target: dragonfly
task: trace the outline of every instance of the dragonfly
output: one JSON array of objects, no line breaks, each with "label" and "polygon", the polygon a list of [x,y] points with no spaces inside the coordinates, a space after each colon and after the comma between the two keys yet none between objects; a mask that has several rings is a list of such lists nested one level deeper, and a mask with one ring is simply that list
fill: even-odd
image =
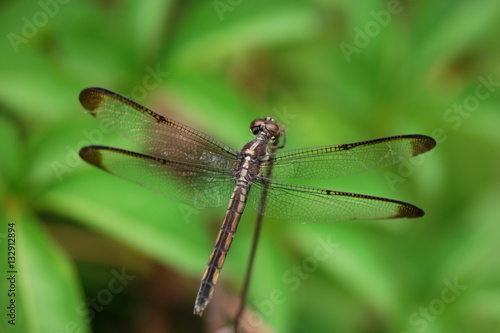
[{"label": "dragonfly", "polygon": [[[143,152],[137,152],[100,145],[85,146],[78,152],[83,160],[114,175],[142,185],[175,201],[199,207],[213,207],[228,206],[199,288],[193,312],[197,315],[202,315],[213,296],[218,279],[244,210],[247,204],[264,216],[275,219],[300,222],[329,222],[342,220],[412,218],[423,217],[424,211],[416,206],[405,202],[386,198],[299,185],[285,180],[292,179],[323,179],[347,176],[395,164],[431,150],[437,144],[433,138],[423,135],[399,135],[352,143],[279,151],[276,143],[284,134],[284,128],[270,117],[256,119],[251,122],[250,129],[254,137],[239,151],[209,135],[161,115],[117,93],[101,88],[87,88],[80,93],[79,99],[83,107],[104,125],[134,142]],[[260,199],[266,196],[266,205],[261,205]]]}]

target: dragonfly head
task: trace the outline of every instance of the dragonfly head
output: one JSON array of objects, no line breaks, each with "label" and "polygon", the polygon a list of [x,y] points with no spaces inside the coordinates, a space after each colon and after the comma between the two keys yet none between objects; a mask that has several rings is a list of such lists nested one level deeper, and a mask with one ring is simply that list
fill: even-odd
[{"label": "dragonfly head", "polygon": [[263,134],[267,136],[272,143],[279,138],[281,131],[279,126],[277,122],[273,118],[267,117],[263,119],[262,118],[256,119],[250,124],[250,129],[253,135]]}]

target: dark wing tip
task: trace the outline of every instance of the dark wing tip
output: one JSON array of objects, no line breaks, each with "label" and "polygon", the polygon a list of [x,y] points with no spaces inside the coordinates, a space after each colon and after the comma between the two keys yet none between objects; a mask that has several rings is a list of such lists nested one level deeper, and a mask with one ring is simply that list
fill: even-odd
[{"label": "dark wing tip", "polygon": [[104,170],[106,170],[105,166],[102,163],[102,156],[98,146],[89,146],[82,148],[79,152],[79,156],[88,163],[96,166]]},{"label": "dark wing tip", "polygon": [[421,217],[425,215],[424,211],[418,207],[415,206],[407,203],[403,203],[405,204],[402,204],[398,207],[397,212],[394,218],[416,218]]},{"label": "dark wing tip", "polygon": [[113,94],[112,92],[102,88],[92,87],[94,88],[89,88],[85,89],[81,92],[79,96],[79,100],[83,107],[87,110],[93,115],[95,115],[95,112],[92,112],[99,107],[102,102],[105,95]]},{"label": "dark wing tip", "polygon": [[415,136],[415,140],[412,141],[412,156],[415,156],[426,152],[432,149],[436,146],[436,141],[431,137],[423,135],[417,135],[419,136]]}]

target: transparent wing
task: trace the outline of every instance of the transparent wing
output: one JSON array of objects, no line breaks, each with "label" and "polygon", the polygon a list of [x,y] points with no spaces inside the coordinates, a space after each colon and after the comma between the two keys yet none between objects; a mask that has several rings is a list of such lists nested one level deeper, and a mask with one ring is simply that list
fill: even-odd
[{"label": "transparent wing", "polygon": [[[250,190],[249,202],[250,206],[267,217],[283,220],[298,222],[330,222],[334,221],[368,219],[410,218],[423,216],[424,212],[419,208],[411,204],[395,200],[359,194],[335,191],[299,185],[270,179],[260,178],[260,182],[254,183]],[[268,184],[265,208],[260,207],[260,199],[263,194],[264,186],[262,180]]]},{"label": "transparent wing", "polygon": [[430,137],[422,135],[400,135],[346,144],[299,149],[285,151],[271,154],[273,160],[272,178],[295,178],[299,179],[316,178],[323,179],[341,177],[395,164],[430,150],[436,145],[435,140]]},{"label": "transparent wing", "polygon": [[226,169],[232,169],[235,164],[237,152],[226,144],[204,133],[160,115],[145,107],[123,96],[108,90],[100,88],[88,88],[81,92],[79,98],[82,105],[108,129],[116,132],[126,137],[139,146],[148,154],[167,158],[171,160],[181,161]]},{"label": "transparent wing", "polygon": [[142,185],[175,201],[184,203],[198,207],[218,207],[227,204],[235,185],[231,174],[231,170],[195,164],[174,161],[152,156],[115,148],[103,146],[88,146],[80,150],[80,156],[87,162],[117,176]]}]

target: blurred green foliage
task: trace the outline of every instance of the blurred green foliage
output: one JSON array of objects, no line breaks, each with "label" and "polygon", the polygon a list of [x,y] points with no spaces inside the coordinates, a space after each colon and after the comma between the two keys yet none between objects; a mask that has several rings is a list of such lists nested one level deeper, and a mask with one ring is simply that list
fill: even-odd
[{"label": "blurred green foliage", "polygon": [[[174,119],[204,131],[238,148],[249,139],[248,125],[254,118],[270,115],[287,124],[287,148],[295,148],[351,142],[390,135],[418,133],[434,136],[439,144],[433,152],[400,166],[334,181],[313,181],[303,184],[401,199],[421,206],[428,214],[419,220],[349,222],[307,225],[265,220],[248,302],[253,312],[244,321],[253,331],[296,332],[496,332],[500,324],[500,270],[496,256],[499,252],[500,142],[500,2],[492,1],[249,1],[37,1],[4,1],[0,6],[0,171],[1,245],[0,332],[162,332],[213,331],[231,322],[245,269],[255,216],[249,209],[245,214],[222,274],[213,302],[202,319],[191,315],[193,303],[224,209],[202,210],[174,203],[82,163],[77,150],[90,143],[133,149],[133,144],[102,130],[77,102],[80,90],[93,85],[114,90]],[[16,223],[16,326],[7,323],[8,288],[7,243],[8,223]],[[329,240],[337,245],[325,260],[315,257],[318,246]]]}]

